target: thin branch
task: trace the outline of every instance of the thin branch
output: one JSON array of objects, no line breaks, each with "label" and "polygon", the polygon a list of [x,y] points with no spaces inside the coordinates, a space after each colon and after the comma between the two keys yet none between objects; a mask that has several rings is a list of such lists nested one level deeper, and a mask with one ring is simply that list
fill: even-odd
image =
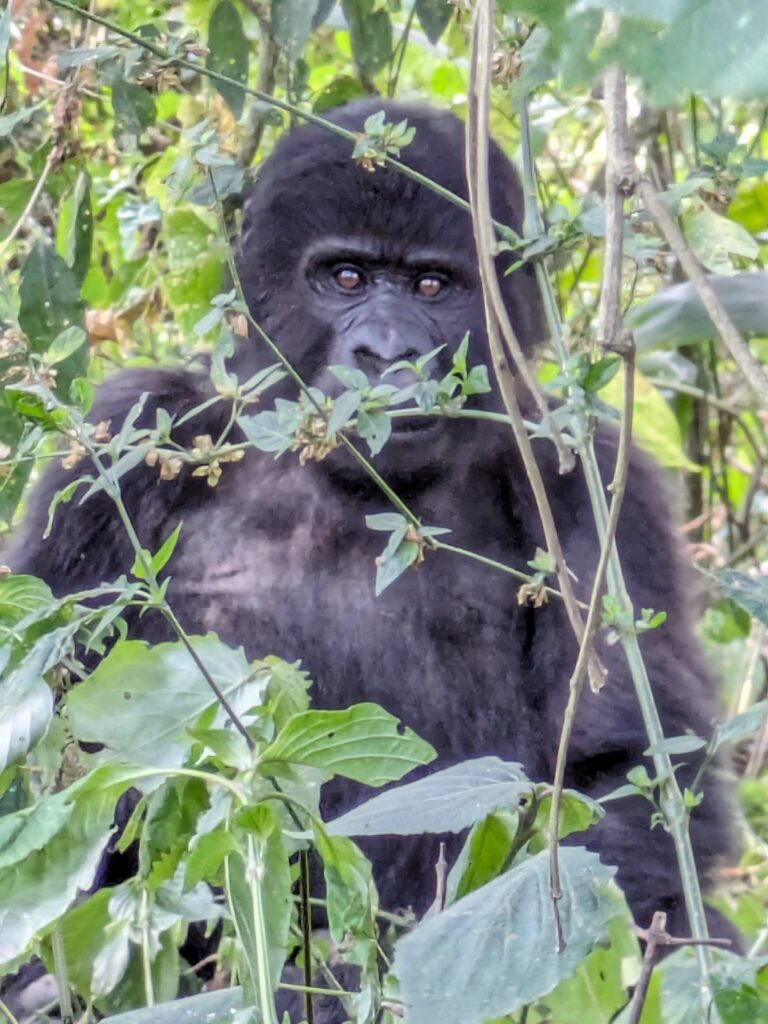
[{"label": "thin branch", "polygon": [[641,179],[637,187],[638,194],[655,222],[660,234],[673,251],[686,275],[694,287],[704,308],[734,361],[749,385],[760,400],[762,408],[768,408],[768,376],[760,363],[753,355],[713,288],[707,276],[698,262],[678,226],[648,179]]},{"label": "thin branch", "polygon": [[576,711],[586,680],[587,657],[601,621],[602,599],[609,565],[612,557],[619,519],[627,484],[631,452],[631,443],[634,397],[634,350],[630,348],[624,358],[624,394],[619,441],[612,483],[609,488],[612,493],[609,517],[605,533],[601,535],[601,551],[593,582],[585,627],[576,662],[569,681],[569,696],[564,715],[558,747],[549,822],[550,840],[550,888],[553,901],[560,899],[562,894],[559,876],[558,851],[559,820],[562,792],[564,786],[568,749],[572,735]]},{"label": "thin branch", "polygon": [[[332,133],[353,143],[357,142],[360,134],[345,128],[329,120],[257,88],[250,87],[240,81],[206,67],[198,61],[193,61],[172,53],[148,39],[121,27],[110,20],[66,0],[47,0],[51,5],[68,11],[81,18],[86,19],[129,41],[169,65],[184,68],[213,81],[238,88],[245,94],[251,96],[292,116],[325,129]],[[386,154],[381,154],[381,158],[389,165],[466,212],[470,209],[468,202],[448,189],[396,159]],[[511,227],[494,222],[495,227],[514,234]]]},{"label": "thin branch", "polygon": [[584,624],[573,589],[543,478],[524,424],[517,396],[515,379],[509,367],[502,338],[509,344],[513,357],[521,360],[520,373],[525,361],[508,320],[500,322],[497,305],[502,305],[494,261],[488,177],[488,101],[490,81],[490,55],[492,32],[492,0],[481,0],[475,8],[471,50],[470,83],[466,140],[467,178],[483,296],[490,352],[498,386],[537,506],[548,550],[554,562],[560,589],[570,624],[579,642],[583,637]]}]

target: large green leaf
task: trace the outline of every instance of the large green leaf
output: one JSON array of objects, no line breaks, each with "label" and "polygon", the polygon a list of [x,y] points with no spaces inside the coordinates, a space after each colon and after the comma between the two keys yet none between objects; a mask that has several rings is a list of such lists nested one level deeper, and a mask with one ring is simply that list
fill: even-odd
[{"label": "large green leaf", "polygon": [[399,720],[374,703],[362,703],[341,711],[307,711],[291,718],[275,740],[262,754],[262,763],[283,762],[310,766],[373,786],[378,786],[397,780],[413,768],[430,762],[436,755],[434,749],[408,728],[401,731]]},{"label": "large green leaf", "polygon": [[0,837],[0,890],[3,894],[0,903],[0,967],[11,965],[24,953],[30,943],[63,913],[79,892],[91,886],[106,843],[111,833],[116,799],[129,783],[125,774],[110,768],[102,768],[68,790],[43,799],[34,807],[1,818]]},{"label": "large green leaf", "polygon": [[373,0],[344,0],[342,5],[345,17],[349,26],[352,51],[355,61],[363,74],[370,76],[382,69],[390,59],[392,48],[392,25],[387,11],[381,8],[375,9]]},{"label": "large green leaf", "polygon": [[[50,667],[52,648],[57,648],[55,631],[36,643],[23,659],[20,664],[7,674],[0,671],[0,756],[0,772],[29,751],[45,733],[53,715],[53,695],[44,678],[44,673]],[[2,657],[7,651],[0,651],[0,670],[2,667]]]},{"label": "large green leaf", "polygon": [[[714,337],[717,333],[693,286],[687,282],[663,289],[653,298],[631,310],[626,321],[628,327],[633,331],[637,348],[642,352],[656,347],[686,345]],[[738,328],[745,335],[768,335],[768,272],[746,272],[724,278],[717,276],[710,277],[709,282]]]},{"label": "large green leaf", "polygon": [[[217,704],[217,699],[201,671],[181,643],[166,643],[152,647],[141,641],[119,641],[87,680],[72,690],[66,701],[67,712],[73,732],[79,740],[104,744],[107,749],[103,755],[119,761],[155,767],[181,766],[192,742],[186,732],[206,709]],[[268,670],[254,672],[242,651],[229,648],[212,635],[191,638],[195,651],[237,714],[242,714],[262,703],[269,677]],[[212,727],[224,727],[228,716],[220,709]]]},{"label": "large green leaf", "polygon": [[[225,76],[243,84],[247,84],[249,57],[251,47],[245,35],[239,12],[231,0],[221,0],[215,8],[211,16],[208,29],[208,53],[205,66],[210,70]],[[246,94],[240,87],[229,83],[213,80],[213,84],[238,119],[242,113]]]},{"label": "large green leaf", "polygon": [[400,787],[386,791],[328,824],[328,833],[338,835],[404,835],[428,833],[459,832],[481,820],[496,810],[517,808],[523,796],[530,795],[534,786],[527,778],[520,764],[505,762],[495,757],[485,757],[461,763]]},{"label": "large green leaf", "polygon": [[[19,288],[20,305],[19,323],[29,340],[31,351],[37,354],[44,354],[58,335],[70,326],[83,326],[83,307],[80,299],[78,282],[72,270],[50,245],[40,242],[34,246],[23,266]],[[84,337],[80,348],[57,366],[58,382],[65,395],[72,379],[85,371],[87,359],[87,348]]]},{"label": "large green leaf", "polygon": [[46,607],[54,600],[50,588],[41,580],[35,577],[26,575],[11,575],[0,579],[0,623],[7,626],[12,626],[19,622],[29,613]]},{"label": "large green leaf", "polygon": [[430,42],[436,43],[451,20],[454,9],[447,0],[415,0],[416,15]]},{"label": "large green leaf", "polygon": [[154,99],[148,90],[134,83],[116,77],[112,84],[112,102],[115,118],[115,130],[118,137],[127,136],[131,141],[131,146],[135,145],[135,140],[148,127],[154,123],[156,114]]},{"label": "large green leaf", "polygon": [[110,1017],[111,1024],[232,1024],[243,1004],[242,988],[235,988],[203,993],[194,996],[123,1013]]},{"label": "large green leaf", "polygon": [[768,626],[768,580],[765,576],[754,577],[740,571],[723,569],[712,573],[721,591],[738,605],[763,624]]},{"label": "large green leaf", "polygon": [[563,897],[558,906],[566,948],[558,953],[556,925],[549,893],[549,854],[545,850],[422,923],[397,943],[393,971],[400,983],[400,995],[405,1003],[407,1024],[438,1021],[442,1024],[479,1024],[510,1013],[552,991],[560,981],[572,975],[596,944],[605,938],[610,921],[625,912],[623,900],[612,881],[614,870],[600,863],[598,856],[583,849],[566,847],[560,850],[560,868]]},{"label": "large green leaf", "polygon": [[278,44],[285,48],[290,59],[295,61],[301,54],[311,31],[315,12],[314,5],[306,0],[271,0],[271,19],[273,34]]}]

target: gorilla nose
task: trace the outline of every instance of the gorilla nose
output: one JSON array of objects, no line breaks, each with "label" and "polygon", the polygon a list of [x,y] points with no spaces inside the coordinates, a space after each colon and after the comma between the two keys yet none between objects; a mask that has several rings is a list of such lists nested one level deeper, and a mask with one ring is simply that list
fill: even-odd
[{"label": "gorilla nose", "polygon": [[[375,379],[381,376],[388,368],[401,361],[414,361],[418,358],[419,354],[415,348],[404,346],[395,350],[394,354],[385,353],[369,344],[363,343],[353,349],[354,360],[357,366],[371,378]],[[391,376],[400,377],[401,373],[407,375],[409,383],[413,375],[408,370],[402,370]],[[400,381],[391,381],[397,385]]]}]

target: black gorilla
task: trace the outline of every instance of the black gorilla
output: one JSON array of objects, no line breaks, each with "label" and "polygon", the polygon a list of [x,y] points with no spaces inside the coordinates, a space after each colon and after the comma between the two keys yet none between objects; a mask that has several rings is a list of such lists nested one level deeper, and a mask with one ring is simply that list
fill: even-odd
[{"label": "black gorilla", "polygon": [[[486,753],[521,761],[533,779],[550,779],[576,646],[561,601],[519,606],[514,578],[445,552],[429,553],[422,569],[408,572],[376,599],[373,592],[374,561],[383,541],[364,527],[365,514],[387,509],[385,498],[346,451],[307,465],[251,450],[241,463],[227,467],[216,490],[186,471],[169,481],[143,464],[123,479],[124,499],[144,546],[154,552],[182,516],[184,528],[170,567],[170,600],[189,632],[213,631],[255,657],[270,653],[301,660],[315,682],[316,706],[339,708],[363,699],[381,703],[437,748],[442,766]],[[376,379],[384,369],[445,344],[437,372],[469,330],[471,363],[489,362],[469,215],[388,166],[371,172],[351,160],[351,143],[316,126],[303,126],[284,137],[262,168],[246,205],[239,267],[250,310],[307,382],[332,395],[341,388],[326,366],[345,363]],[[470,419],[404,419],[374,465],[427,524],[451,527],[452,542],[523,570],[543,541],[536,509],[508,427]],[[717,709],[711,678],[692,630],[690,589],[673,531],[660,474],[642,454],[635,453],[618,541],[634,606],[667,610],[669,619],[643,643],[666,735],[709,734]],[[73,475],[58,466],[46,473],[9,560],[14,570],[39,575],[59,594],[87,587],[130,570],[134,554],[107,496],[59,508],[52,539],[42,540],[50,499]],[[601,694],[584,694],[571,747],[567,784],[596,797],[621,785],[648,745],[623,656],[614,648],[603,649],[610,680]],[[613,865],[639,923],[647,925],[654,910],[666,910],[674,933],[688,933],[672,842],[661,828],[649,829],[649,803],[637,798],[619,801],[585,840]],[[406,117],[417,133],[401,157],[411,167],[465,197],[462,124],[450,114],[373,100],[353,104],[332,115],[336,124],[359,131],[366,117],[383,108],[390,122]],[[142,421],[153,425],[158,406],[178,418],[213,394],[207,374],[163,369],[125,372],[102,386],[90,418],[117,426],[141,392],[151,392]],[[560,476],[551,444],[537,440],[536,449],[568,560],[585,598],[600,548],[581,472]],[[436,841],[421,837],[369,842],[383,905],[423,907],[432,899]],[[727,785],[711,772],[691,825],[700,871],[706,879],[731,846]],[[507,258],[499,257],[500,282],[515,330],[529,351],[542,334],[539,295],[528,267],[503,277]],[[490,176],[494,217],[519,230],[522,196],[513,168],[498,148],[492,147]],[[196,434],[219,435],[230,413],[221,401],[175,430],[176,440],[187,446]],[[274,358],[253,338],[231,361],[241,381]],[[346,782],[329,790],[325,809],[331,817],[365,795]],[[148,616],[130,623],[131,633],[154,641],[171,638],[163,619]],[[608,430],[596,441],[605,479],[610,478],[616,449]],[[490,393],[479,404],[498,411],[501,401]],[[295,386],[284,380],[276,392],[294,398]],[[713,916],[713,927],[722,934],[728,927]]]}]

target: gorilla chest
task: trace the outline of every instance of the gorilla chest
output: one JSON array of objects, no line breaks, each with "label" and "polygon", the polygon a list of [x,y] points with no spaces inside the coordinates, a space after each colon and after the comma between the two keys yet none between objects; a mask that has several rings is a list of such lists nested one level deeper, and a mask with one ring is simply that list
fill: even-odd
[{"label": "gorilla chest", "polygon": [[190,631],[214,631],[227,643],[244,646],[250,658],[275,654],[287,660],[300,660],[312,679],[315,706],[333,708],[367,700],[382,704],[442,750],[461,756],[494,750],[515,754],[502,733],[514,727],[517,749],[537,695],[525,663],[526,612],[516,608],[514,581],[441,552],[430,554],[421,568],[408,570],[379,597],[374,596],[375,558],[387,539],[379,535],[353,534],[344,542],[325,540],[308,525],[295,527],[288,538],[277,540],[266,531],[251,531],[233,545],[229,536],[209,523],[203,551],[198,529],[186,535],[199,540],[180,551],[170,595]]}]

